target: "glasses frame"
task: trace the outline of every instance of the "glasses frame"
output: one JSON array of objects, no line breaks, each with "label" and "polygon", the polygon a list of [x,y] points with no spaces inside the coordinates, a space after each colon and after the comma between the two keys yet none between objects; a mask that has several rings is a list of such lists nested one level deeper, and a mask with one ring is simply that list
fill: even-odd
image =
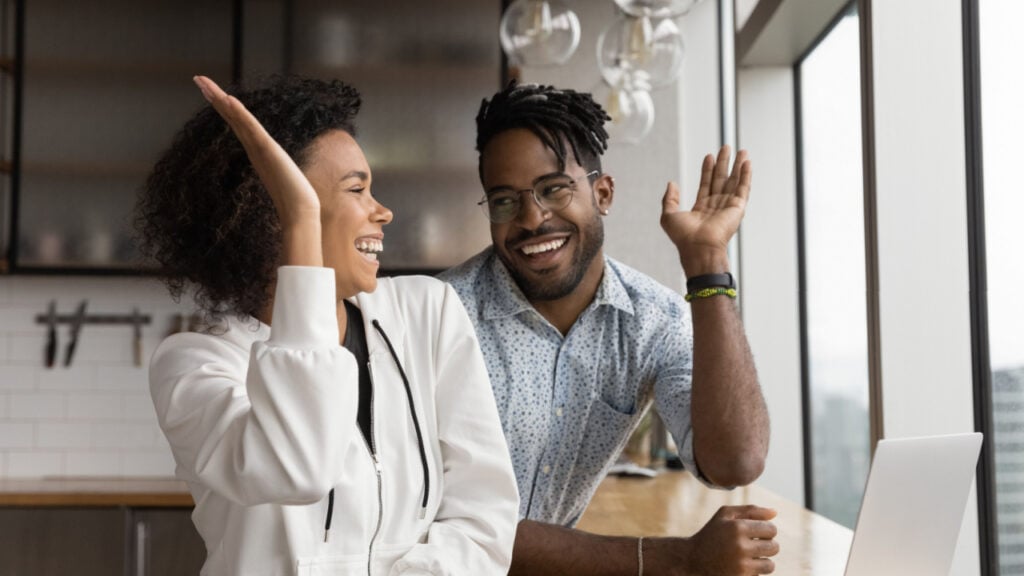
[{"label": "glasses frame", "polygon": [[[512,191],[519,195],[520,200],[517,209],[509,218],[505,219],[497,220],[492,217],[488,204],[489,197],[485,194],[482,200],[477,202],[488,220],[495,224],[502,224],[510,222],[516,219],[522,210],[523,204],[521,197],[523,193],[528,192],[538,206],[545,212],[551,212],[561,210],[568,206],[572,203],[577,187],[578,182],[582,179],[588,179],[603,174],[598,170],[593,170],[581,176],[570,178],[570,193],[566,202],[561,206],[556,208],[547,206],[543,203],[537,191],[538,186],[551,178],[538,182],[532,187]],[[570,174],[564,174],[566,177]]]}]

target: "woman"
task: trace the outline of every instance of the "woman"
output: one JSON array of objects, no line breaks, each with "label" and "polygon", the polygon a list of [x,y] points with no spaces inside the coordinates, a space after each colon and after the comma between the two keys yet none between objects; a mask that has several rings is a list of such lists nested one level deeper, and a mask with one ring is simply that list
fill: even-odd
[{"label": "woman", "polygon": [[361,105],[357,92],[343,83],[281,77],[260,88],[230,97],[208,78],[196,77],[196,83],[210,104],[187,123],[149,177],[138,207],[142,245],[160,264],[175,298],[189,287],[214,324],[207,332],[172,335],[155,352],[150,369],[151,390],[159,421],[175,455],[178,476],[188,482],[196,505],[192,518],[209,551],[202,574],[383,574],[505,574],[510,561],[518,504],[514,478],[484,366],[470,321],[451,287],[427,277],[376,279],[389,212],[371,196],[371,170],[354,136],[353,118]]}]

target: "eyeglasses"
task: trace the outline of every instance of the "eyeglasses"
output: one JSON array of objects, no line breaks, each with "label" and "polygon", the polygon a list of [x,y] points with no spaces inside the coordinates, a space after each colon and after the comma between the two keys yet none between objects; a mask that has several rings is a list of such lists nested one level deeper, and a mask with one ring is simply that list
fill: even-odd
[{"label": "eyeglasses", "polygon": [[600,171],[594,170],[579,178],[572,178],[568,175],[561,174],[543,179],[537,182],[533,188],[517,190],[500,190],[486,196],[477,203],[492,222],[498,224],[510,222],[518,216],[522,205],[522,193],[530,192],[536,203],[545,211],[555,211],[563,209],[571,203],[578,181],[583,178],[588,178],[598,175]]}]

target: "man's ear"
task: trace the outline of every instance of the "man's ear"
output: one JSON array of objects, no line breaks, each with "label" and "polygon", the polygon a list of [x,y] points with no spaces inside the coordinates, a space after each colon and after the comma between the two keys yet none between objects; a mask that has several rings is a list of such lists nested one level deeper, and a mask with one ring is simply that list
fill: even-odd
[{"label": "man's ear", "polygon": [[615,180],[610,174],[601,174],[594,182],[592,186],[594,195],[595,202],[601,215],[607,215],[613,202],[615,185]]}]

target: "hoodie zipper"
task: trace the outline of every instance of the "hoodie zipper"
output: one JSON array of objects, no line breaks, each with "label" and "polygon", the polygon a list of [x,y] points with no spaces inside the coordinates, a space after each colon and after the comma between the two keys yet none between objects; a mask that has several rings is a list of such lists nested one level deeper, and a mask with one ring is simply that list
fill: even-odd
[{"label": "hoodie zipper", "polygon": [[368,439],[360,432],[361,435],[372,459],[376,476],[378,503],[378,516],[376,526],[368,548],[367,576],[372,576],[372,560],[374,545],[381,528],[383,516],[382,475],[382,468],[376,450],[374,438],[374,409],[375,387],[373,376],[372,362],[367,362],[367,366],[371,385],[370,408],[370,438]]},{"label": "hoodie zipper", "polygon": [[[372,362],[367,361],[367,371],[370,382],[370,409],[369,420],[370,430],[369,439],[359,427],[360,436],[373,462],[377,481],[378,515],[376,526],[368,546],[367,575],[372,576],[372,562],[374,546],[381,530],[383,521],[383,489],[382,466],[376,450],[374,429],[375,385],[373,375]],[[419,518],[424,519],[429,498],[429,475],[423,436],[415,409],[415,405],[409,382],[391,342],[377,321],[373,320],[373,325],[383,338],[403,380],[412,420],[415,428],[423,476],[423,494]],[[328,510],[325,525],[325,535],[324,542],[328,541],[334,501],[334,489],[329,492]]]}]

